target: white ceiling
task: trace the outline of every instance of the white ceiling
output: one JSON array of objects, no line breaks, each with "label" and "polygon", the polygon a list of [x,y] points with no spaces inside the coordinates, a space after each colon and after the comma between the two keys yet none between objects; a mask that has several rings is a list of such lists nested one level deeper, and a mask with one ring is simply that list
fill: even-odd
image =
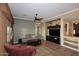
[{"label": "white ceiling", "polygon": [[74,9],[79,8],[79,3],[9,3],[9,6],[11,10],[13,17],[15,18],[27,20],[34,20],[34,17],[37,12],[39,16],[40,17],[44,18],[44,20],[46,20],[57,15],[61,14]]}]

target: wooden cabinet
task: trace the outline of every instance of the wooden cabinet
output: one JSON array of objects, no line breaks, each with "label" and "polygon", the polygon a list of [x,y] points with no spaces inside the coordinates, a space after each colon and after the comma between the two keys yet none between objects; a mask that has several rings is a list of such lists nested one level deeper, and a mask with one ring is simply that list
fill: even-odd
[{"label": "wooden cabinet", "polygon": [[9,7],[7,3],[0,3],[0,13],[1,11],[11,24],[13,24],[13,18]]},{"label": "wooden cabinet", "polygon": [[6,42],[7,37],[5,36],[7,36],[6,33],[7,29],[6,31],[7,25],[6,18],[4,17],[2,13],[0,13],[0,56],[3,52],[4,54],[5,49],[4,51],[4,45]]},{"label": "wooden cabinet", "polygon": [[7,26],[13,27],[13,21],[12,16],[10,10],[8,6],[8,4],[4,3],[0,3],[0,55],[4,55],[5,53],[5,51],[4,46],[7,41]]}]

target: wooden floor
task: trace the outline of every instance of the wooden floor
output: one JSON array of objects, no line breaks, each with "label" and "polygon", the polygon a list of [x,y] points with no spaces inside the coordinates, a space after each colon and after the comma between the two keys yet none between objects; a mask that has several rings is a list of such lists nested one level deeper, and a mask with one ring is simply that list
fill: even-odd
[{"label": "wooden floor", "polygon": [[52,42],[47,41],[43,41],[42,44],[42,45],[35,47],[37,48],[37,52],[36,52],[35,56],[79,56],[79,52],[73,50],[63,47],[58,44],[56,44]]}]

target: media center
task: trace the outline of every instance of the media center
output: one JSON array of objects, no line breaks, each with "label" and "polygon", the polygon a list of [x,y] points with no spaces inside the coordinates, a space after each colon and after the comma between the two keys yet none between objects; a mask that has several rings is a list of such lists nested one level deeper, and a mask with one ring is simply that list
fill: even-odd
[{"label": "media center", "polygon": [[54,26],[48,26],[48,29],[49,35],[46,36],[46,40],[59,44],[60,44],[60,25],[56,25]]}]

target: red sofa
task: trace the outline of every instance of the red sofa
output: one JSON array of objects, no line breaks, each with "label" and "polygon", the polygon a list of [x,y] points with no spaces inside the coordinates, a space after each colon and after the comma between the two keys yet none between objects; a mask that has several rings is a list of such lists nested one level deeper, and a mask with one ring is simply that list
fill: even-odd
[{"label": "red sofa", "polygon": [[25,46],[17,45],[13,45],[9,44],[11,45],[6,44],[5,46],[4,44],[4,47],[7,52],[9,56],[31,56],[36,53],[36,48],[32,46]]}]

